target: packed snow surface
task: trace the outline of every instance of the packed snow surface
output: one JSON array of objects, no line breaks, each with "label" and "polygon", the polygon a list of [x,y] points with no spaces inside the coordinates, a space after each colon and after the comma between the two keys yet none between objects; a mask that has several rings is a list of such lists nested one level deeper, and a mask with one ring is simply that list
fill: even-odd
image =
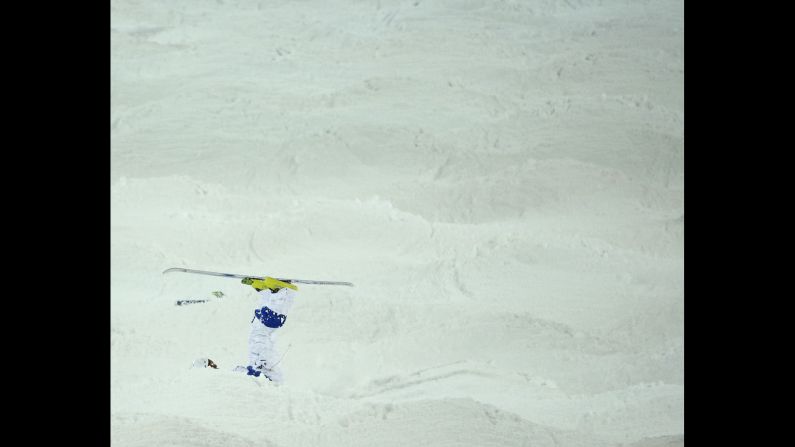
[{"label": "packed snow surface", "polygon": [[[668,446],[684,444],[684,277],[684,18],[682,1],[513,0],[307,1],[111,0],[111,441],[114,446]],[[257,298],[254,290],[233,279],[163,272],[169,266],[288,278],[351,281],[356,287],[303,285],[278,339],[286,382],[278,385],[229,371],[246,360],[249,324]],[[199,356],[214,359],[220,370],[190,368]],[[207,299],[206,303],[175,307],[179,299]]]}]

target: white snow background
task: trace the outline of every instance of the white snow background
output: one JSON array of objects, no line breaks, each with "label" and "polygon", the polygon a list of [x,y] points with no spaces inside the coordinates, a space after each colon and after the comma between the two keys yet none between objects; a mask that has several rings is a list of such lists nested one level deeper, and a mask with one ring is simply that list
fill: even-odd
[{"label": "white snow background", "polygon": [[[683,1],[551,0],[325,1],[111,0],[111,441],[114,446],[648,446],[683,445],[684,26]],[[172,266],[238,273],[353,282],[355,287],[303,285],[280,338],[286,382],[279,386],[228,371],[245,362],[248,327],[257,295],[234,279],[161,272]],[[192,360],[205,355],[222,369],[191,369]],[[193,298],[211,302],[178,308],[174,301]]]}]

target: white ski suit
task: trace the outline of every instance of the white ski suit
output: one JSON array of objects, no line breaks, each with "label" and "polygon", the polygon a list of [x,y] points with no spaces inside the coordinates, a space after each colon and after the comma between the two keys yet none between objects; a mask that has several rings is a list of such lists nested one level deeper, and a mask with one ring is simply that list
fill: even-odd
[{"label": "white ski suit", "polygon": [[292,305],[297,292],[288,288],[283,288],[273,294],[268,288],[258,292],[260,296],[251,323],[251,329],[249,337],[249,354],[247,374],[259,377],[260,373],[272,381],[280,382],[284,379],[279,364],[281,357],[275,347],[276,337],[276,331],[285,324],[289,310]]}]

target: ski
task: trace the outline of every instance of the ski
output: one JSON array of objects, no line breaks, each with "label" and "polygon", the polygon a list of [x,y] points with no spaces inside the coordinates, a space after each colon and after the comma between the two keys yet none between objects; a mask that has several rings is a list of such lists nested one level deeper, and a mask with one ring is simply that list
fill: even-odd
[{"label": "ski", "polygon": [[[211,301],[210,299],[185,299],[183,300],[177,300],[175,303],[176,306],[183,306],[191,304],[204,303]],[[210,293],[217,298],[222,298],[225,294],[221,291],[214,291]]]},{"label": "ski", "polygon": [[[236,278],[242,279],[247,278],[252,278],[262,280],[266,279],[261,276],[236,274],[208,271],[197,270],[184,268],[170,268],[161,272],[164,274],[174,272],[179,272],[199,274],[223,277]],[[351,282],[329,281],[307,280],[300,279],[280,278],[275,278],[281,281],[304,284],[321,285],[338,285],[353,286]]]},{"label": "ski", "polygon": [[205,303],[209,301],[210,300],[193,300],[187,299],[189,300],[179,300],[175,302],[176,307],[177,306],[183,306],[191,304],[201,303]]}]

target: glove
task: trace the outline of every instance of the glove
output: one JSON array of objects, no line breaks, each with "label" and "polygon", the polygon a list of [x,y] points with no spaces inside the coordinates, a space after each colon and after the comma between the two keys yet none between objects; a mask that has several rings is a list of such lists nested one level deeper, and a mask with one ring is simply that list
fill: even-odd
[{"label": "glove", "polygon": [[250,285],[259,291],[267,288],[275,292],[281,289],[286,287],[297,291],[298,289],[296,286],[288,282],[265,276],[264,280],[253,278],[245,278],[240,282],[247,285]]}]

